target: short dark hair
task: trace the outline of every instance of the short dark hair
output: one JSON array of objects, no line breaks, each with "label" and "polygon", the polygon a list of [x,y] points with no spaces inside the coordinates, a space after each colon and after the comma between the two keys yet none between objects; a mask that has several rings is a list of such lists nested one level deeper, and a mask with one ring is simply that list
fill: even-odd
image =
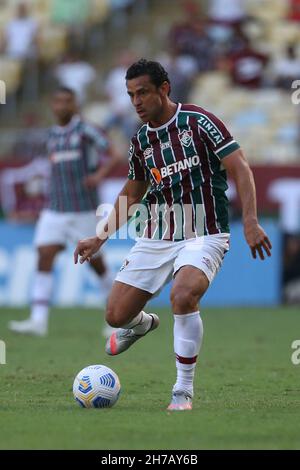
[{"label": "short dark hair", "polygon": [[167,72],[162,65],[158,62],[152,61],[148,61],[145,59],[141,59],[133,64],[128,68],[126,75],[126,80],[130,80],[144,75],[149,75],[151,81],[156,87],[160,87],[164,82],[168,82],[170,86],[170,80]]},{"label": "short dark hair", "polygon": [[54,91],[53,95],[60,93],[65,93],[69,94],[74,98],[76,99],[76,92],[72,89],[66,86],[58,86]]}]

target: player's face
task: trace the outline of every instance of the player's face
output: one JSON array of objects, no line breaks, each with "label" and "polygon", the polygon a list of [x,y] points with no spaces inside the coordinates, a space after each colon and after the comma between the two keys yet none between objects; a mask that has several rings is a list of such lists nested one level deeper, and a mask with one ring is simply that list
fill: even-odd
[{"label": "player's face", "polygon": [[68,122],[77,111],[77,107],[75,98],[72,94],[65,92],[56,92],[52,100],[52,109],[53,113],[58,121],[59,122]]},{"label": "player's face", "polygon": [[165,99],[168,95],[169,86],[167,82],[157,88],[151,81],[150,77],[147,74],[127,81],[127,91],[135,108],[138,115],[143,122],[157,121],[163,112]]}]

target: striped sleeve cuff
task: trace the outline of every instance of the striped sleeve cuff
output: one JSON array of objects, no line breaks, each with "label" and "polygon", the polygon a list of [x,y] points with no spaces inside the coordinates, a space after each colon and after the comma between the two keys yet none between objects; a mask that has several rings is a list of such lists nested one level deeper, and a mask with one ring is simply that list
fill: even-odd
[{"label": "striped sleeve cuff", "polygon": [[221,159],[225,157],[236,150],[240,148],[240,146],[235,140],[231,140],[231,141],[222,146],[216,150],[215,149],[215,154]]}]

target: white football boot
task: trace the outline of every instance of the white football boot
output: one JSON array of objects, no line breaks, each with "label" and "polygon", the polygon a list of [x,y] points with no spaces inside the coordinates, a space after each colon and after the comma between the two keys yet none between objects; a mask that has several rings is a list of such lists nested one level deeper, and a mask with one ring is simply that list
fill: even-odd
[{"label": "white football boot", "polygon": [[192,396],[186,392],[182,391],[176,391],[172,393],[172,397],[171,402],[167,409],[169,411],[181,411],[192,410]]},{"label": "white football boot", "polygon": [[38,336],[42,337],[46,336],[48,331],[47,324],[44,322],[36,322],[29,318],[25,320],[21,321],[10,321],[8,325],[8,328],[12,331],[19,334],[26,334]]}]

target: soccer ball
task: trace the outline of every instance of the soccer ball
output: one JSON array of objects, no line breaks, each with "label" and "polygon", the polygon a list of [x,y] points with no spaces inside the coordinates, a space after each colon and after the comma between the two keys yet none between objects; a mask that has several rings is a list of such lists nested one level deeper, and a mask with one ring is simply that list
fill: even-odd
[{"label": "soccer ball", "polygon": [[73,385],[73,392],[75,400],[84,408],[101,408],[112,407],[117,402],[120,392],[121,387],[117,374],[109,368],[103,365],[93,365],[86,367],[79,372],[75,378]]}]

